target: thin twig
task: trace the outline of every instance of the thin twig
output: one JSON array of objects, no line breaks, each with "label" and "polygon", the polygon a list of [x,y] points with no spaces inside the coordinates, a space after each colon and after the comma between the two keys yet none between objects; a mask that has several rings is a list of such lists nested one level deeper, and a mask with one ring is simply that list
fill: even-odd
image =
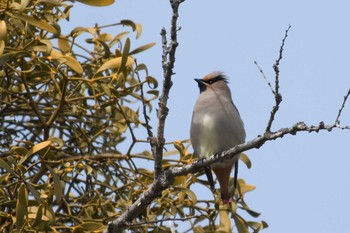
[{"label": "thin twig", "polygon": [[345,106],[347,100],[350,94],[350,88],[347,93],[344,97],[342,104],[338,112],[338,114],[335,121],[335,125],[338,125],[336,126],[340,125],[340,117],[343,110]]},{"label": "thin twig", "polygon": [[271,91],[273,95],[275,95],[275,91],[273,89],[272,85],[268,80],[260,66],[258,65],[257,61],[254,61],[254,63],[257,67],[259,71],[262,75],[267,84],[270,88]]},{"label": "thin twig", "polygon": [[281,44],[279,52],[279,56],[278,58],[273,66],[273,68],[275,72],[275,88],[274,92],[275,98],[275,104],[271,112],[269,120],[266,128],[265,133],[271,133],[271,127],[273,122],[275,118],[275,116],[279,108],[279,106],[282,101],[282,96],[279,91],[279,72],[280,74],[279,68],[280,62],[282,59],[283,52],[286,38],[288,37],[288,33],[291,27],[291,25],[289,25],[289,26],[285,32],[285,35],[282,41],[282,46]]},{"label": "thin twig", "polygon": [[[145,120],[146,128],[148,136],[148,138],[153,138],[153,132],[151,131],[151,127],[149,123],[149,117],[147,113],[147,106],[145,102],[144,92],[143,88],[144,82],[141,82],[141,81],[138,70],[136,68],[135,73],[137,78],[139,82],[141,95],[141,99],[143,110],[143,115]],[[137,63],[136,59],[135,61],[136,67],[138,66]]]}]

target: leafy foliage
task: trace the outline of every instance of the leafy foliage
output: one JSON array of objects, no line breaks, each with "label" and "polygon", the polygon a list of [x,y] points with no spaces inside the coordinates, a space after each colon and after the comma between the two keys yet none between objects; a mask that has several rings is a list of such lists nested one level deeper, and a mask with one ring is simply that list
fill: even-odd
[{"label": "leafy foliage", "polygon": [[[0,5],[0,145],[1,152],[0,165],[0,229],[7,232],[14,231],[46,231],[63,232],[102,231],[110,220],[114,219],[127,209],[128,205],[143,193],[153,181],[154,175],[153,171],[147,168],[145,161],[153,161],[153,155],[147,150],[135,151],[135,145],[148,142],[137,138],[137,132],[151,127],[141,119],[139,109],[144,104],[147,110],[152,110],[152,101],[158,97],[157,80],[149,75],[146,64],[137,64],[135,58],[138,54],[152,47],[154,42],[132,49],[132,41],[128,35],[133,32],[139,38],[142,31],[142,26],[129,20],[105,26],[97,26],[89,28],[77,27],[67,35],[61,34],[60,21],[69,19],[69,11],[74,6],[64,1],[29,1],[1,0]],[[163,218],[197,216],[191,223],[191,229],[197,232],[208,231],[214,232],[216,219],[220,217],[223,229],[228,231],[225,221],[229,221],[227,211],[231,212],[237,228],[241,232],[248,232],[248,226],[256,232],[266,227],[266,223],[248,222],[236,213],[237,208],[243,209],[256,218],[257,213],[249,209],[243,199],[245,193],[255,188],[240,181],[240,191],[236,193],[236,202],[220,212],[219,201],[198,200],[194,192],[190,190],[191,186],[197,183],[207,186],[207,182],[199,179],[202,173],[176,177],[173,187],[163,192],[135,222],[131,229],[142,229],[146,231],[171,231],[161,222]],[[187,151],[189,143],[180,141],[173,143],[175,154],[181,158],[165,157],[163,167],[180,166],[191,163],[196,159]],[[108,27],[126,28],[120,26],[127,26],[128,30],[120,30],[120,34],[112,35],[102,31]],[[109,4],[114,1],[81,1],[90,5]],[[209,226],[202,227],[204,221],[209,219]],[[248,157],[244,156],[246,164],[250,163]],[[143,144],[143,148],[147,148],[147,144]]]}]

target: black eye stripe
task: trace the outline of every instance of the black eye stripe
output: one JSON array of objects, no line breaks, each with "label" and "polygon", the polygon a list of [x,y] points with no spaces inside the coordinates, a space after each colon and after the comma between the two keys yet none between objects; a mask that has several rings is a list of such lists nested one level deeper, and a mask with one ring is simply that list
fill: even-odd
[{"label": "black eye stripe", "polygon": [[218,81],[223,80],[226,82],[226,79],[221,75],[218,76],[209,80],[203,80],[204,82],[208,84],[212,84]]}]

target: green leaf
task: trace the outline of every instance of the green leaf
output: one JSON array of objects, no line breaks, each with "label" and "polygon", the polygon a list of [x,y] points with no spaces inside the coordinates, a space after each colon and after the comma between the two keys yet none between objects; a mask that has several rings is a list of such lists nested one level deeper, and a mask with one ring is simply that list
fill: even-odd
[{"label": "green leaf", "polygon": [[149,94],[151,94],[157,97],[159,96],[159,90],[150,90],[146,92]]},{"label": "green leaf", "polygon": [[246,154],[242,153],[240,155],[240,159],[247,167],[249,169],[251,168],[252,164],[249,158]]},{"label": "green leaf", "polygon": [[120,67],[121,69],[125,69],[124,68],[127,62],[128,56],[129,58],[130,44],[130,40],[128,37],[125,42],[122,55],[122,59]]},{"label": "green leaf", "polygon": [[44,21],[35,19],[31,16],[23,14],[13,13],[6,12],[10,17],[14,17],[19,19],[25,22],[27,22],[32,25],[40,28],[49,32],[54,33],[52,34],[57,34],[57,29],[48,23]]},{"label": "green leaf", "polygon": [[256,218],[260,216],[261,214],[248,208],[242,208],[242,207],[240,208],[246,210],[249,215],[251,215],[251,216]]},{"label": "green leaf", "polygon": [[74,38],[78,36],[84,32],[89,32],[89,29],[87,28],[81,27],[77,27],[75,28],[71,31],[70,36]]},{"label": "green leaf", "polygon": [[82,226],[85,231],[96,231],[104,227],[105,226],[101,223],[95,222],[86,222],[80,225],[81,226]]},{"label": "green leaf", "polygon": [[103,41],[98,39],[97,41],[101,44],[104,50],[104,54],[103,58],[105,59],[109,58],[111,54],[109,46]]},{"label": "green leaf", "polygon": [[120,23],[125,26],[129,26],[132,27],[132,28],[134,32],[137,28],[136,24],[132,21],[130,20],[122,20]]},{"label": "green leaf", "polygon": [[188,188],[178,187],[173,187],[174,189],[174,191],[182,192],[189,196],[192,201],[193,204],[196,204],[197,202],[197,198],[194,192]]},{"label": "green leaf", "polygon": [[77,0],[77,1],[87,5],[94,6],[106,6],[110,5],[114,3],[114,0]]},{"label": "green leaf", "polygon": [[[56,149],[61,149],[64,145],[64,141],[60,138],[54,137],[50,137],[49,136],[48,141],[51,141],[52,142],[52,146]],[[58,146],[55,146],[56,145]]]},{"label": "green leaf", "polygon": [[124,119],[130,122],[137,122],[139,121],[137,113],[135,111],[129,107],[125,106],[121,106],[121,110],[126,119]]},{"label": "green leaf", "polygon": [[32,227],[34,227],[38,226],[39,222],[40,223],[42,219],[42,208],[43,210],[42,204],[40,204],[37,210],[35,219],[33,223],[32,222]]},{"label": "green leaf", "polygon": [[143,70],[144,71],[145,71],[147,77],[148,75],[148,70],[147,66],[143,63],[140,64],[139,63],[135,69],[135,71],[139,71],[138,72]]},{"label": "green leaf", "polygon": [[16,225],[17,229],[21,229],[21,228],[25,221],[25,216],[27,216],[28,212],[28,193],[24,184],[22,184],[19,189],[16,207]]},{"label": "green leaf", "polygon": [[16,173],[4,160],[0,158],[0,167],[4,169],[11,174],[16,177],[18,177],[18,175]]},{"label": "green leaf", "polygon": [[26,182],[25,184],[27,188],[32,194],[34,197],[38,202],[38,203],[42,203],[42,201],[40,197],[40,193],[36,190],[32,184]]},{"label": "green leaf", "polygon": [[24,147],[15,146],[11,148],[10,153],[13,154],[18,154],[22,156],[25,156],[27,153],[27,149]]},{"label": "green leaf", "polygon": [[238,231],[238,233],[249,233],[248,229],[248,225],[246,221],[241,217],[237,214],[233,216],[236,226],[236,227]]},{"label": "green leaf", "polygon": [[[44,51],[37,50],[40,52],[45,52],[46,56],[47,55],[51,54],[52,48],[52,44],[50,40],[45,40],[43,39],[38,41],[40,41],[40,43],[44,44],[43,49],[44,47]],[[35,49],[34,51],[36,51]]]},{"label": "green leaf", "polygon": [[129,34],[129,32],[123,32],[114,37],[112,41],[109,43],[109,47],[111,47],[115,45],[116,43],[121,41],[125,36]]},{"label": "green leaf", "polygon": [[0,65],[1,65],[5,64],[8,60],[12,59],[15,55],[25,55],[30,56],[30,52],[29,54],[28,51],[17,51],[19,52],[15,51],[17,52],[11,52],[4,54],[3,53],[0,57]]},{"label": "green leaf", "polygon": [[154,43],[150,43],[139,47],[135,49],[130,52],[130,55],[133,55],[144,51],[154,46],[156,43],[152,42]]},{"label": "green leaf", "polygon": [[59,178],[56,172],[49,166],[46,167],[49,169],[49,170],[52,176],[54,184],[54,190],[56,198],[56,200],[58,203],[62,203],[61,202],[63,195],[63,189]]},{"label": "green leaf", "polygon": [[151,76],[147,76],[146,78],[146,82],[147,82],[149,87],[152,89],[156,89],[158,86],[158,81],[154,78]]}]

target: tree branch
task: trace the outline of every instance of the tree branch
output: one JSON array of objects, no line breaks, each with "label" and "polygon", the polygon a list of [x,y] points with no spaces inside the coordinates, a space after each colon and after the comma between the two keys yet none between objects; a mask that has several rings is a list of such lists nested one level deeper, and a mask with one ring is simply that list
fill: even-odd
[{"label": "tree branch", "polygon": [[159,108],[157,114],[159,120],[157,130],[157,139],[151,139],[152,151],[155,158],[155,179],[162,174],[162,165],[163,149],[165,141],[164,136],[165,123],[168,113],[167,102],[169,97],[169,93],[172,86],[172,82],[171,78],[174,73],[173,70],[175,62],[175,57],[176,49],[178,45],[177,39],[177,35],[178,27],[177,29],[178,10],[179,6],[184,0],[170,0],[173,11],[171,23],[170,36],[171,40],[169,46],[167,41],[165,28],[161,29],[162,44],[163,52],[162,57],[163,77],[164,75],[163,83],[163,87],[161,95],[159,99]]},{"label": "tree branch", "polygon": [[346,95],[345,95],[341,106],[338,112],[338,114],[336,118],[335,123],[336,125],[340,125],[340,117],[343,110],[345,106],[345,104],[350,94],[350,89],[348,89],[348,91]]},{"label": "tree branch", "polygon": [[282,101],[282,96],[279,92],[279,69],[280,61],[282,60],[282,56],[286,38],[288,37],[288,33],[291,27],[290,24],[289,26],[285,32],[285,35],[282,41],[282,44],[279,51],[279,56],[274,65],[273,64],[273,68],[275,72],[275,89],[273,92],[273,93],[275,97],[275,105],[272,110],[271,113],[265,132],[268,133],[272,132],[271,131],[271,127],[274,120],[276,114],[279,108],[279,106]]},{"label": "tree branch", "polygon": [[169,46],[167,40],[165,27],[161,31],[163,52],[162,57],[163,77],[163,87],[161,95],[159,99],[159,108],[157,112],[158,122],[157,133],[157,137],[150,138],[152,152],[155,159],[154,165],[155,173],[154,181],[148,190],[140,197],[116,220],[108,224],[107,233],[120,232],[137,216],[157,197],[161,194],[162,191],[169,187],[172,183],[174,178],[169,171],[164,172],[162,168],[163,153],[163,149],[165,141],[164,136],[165,123],[168,113],[167,102],[169,97],[169,93],[172,86],[172,75],[174,74],[173,70],[175,62],[176,49],[178,45],[177,38],[177,30],[178,32],[177,23],[179,5],[185,0],[170,0],[173,15],[172,16],[170,34],[171,40]]}]

